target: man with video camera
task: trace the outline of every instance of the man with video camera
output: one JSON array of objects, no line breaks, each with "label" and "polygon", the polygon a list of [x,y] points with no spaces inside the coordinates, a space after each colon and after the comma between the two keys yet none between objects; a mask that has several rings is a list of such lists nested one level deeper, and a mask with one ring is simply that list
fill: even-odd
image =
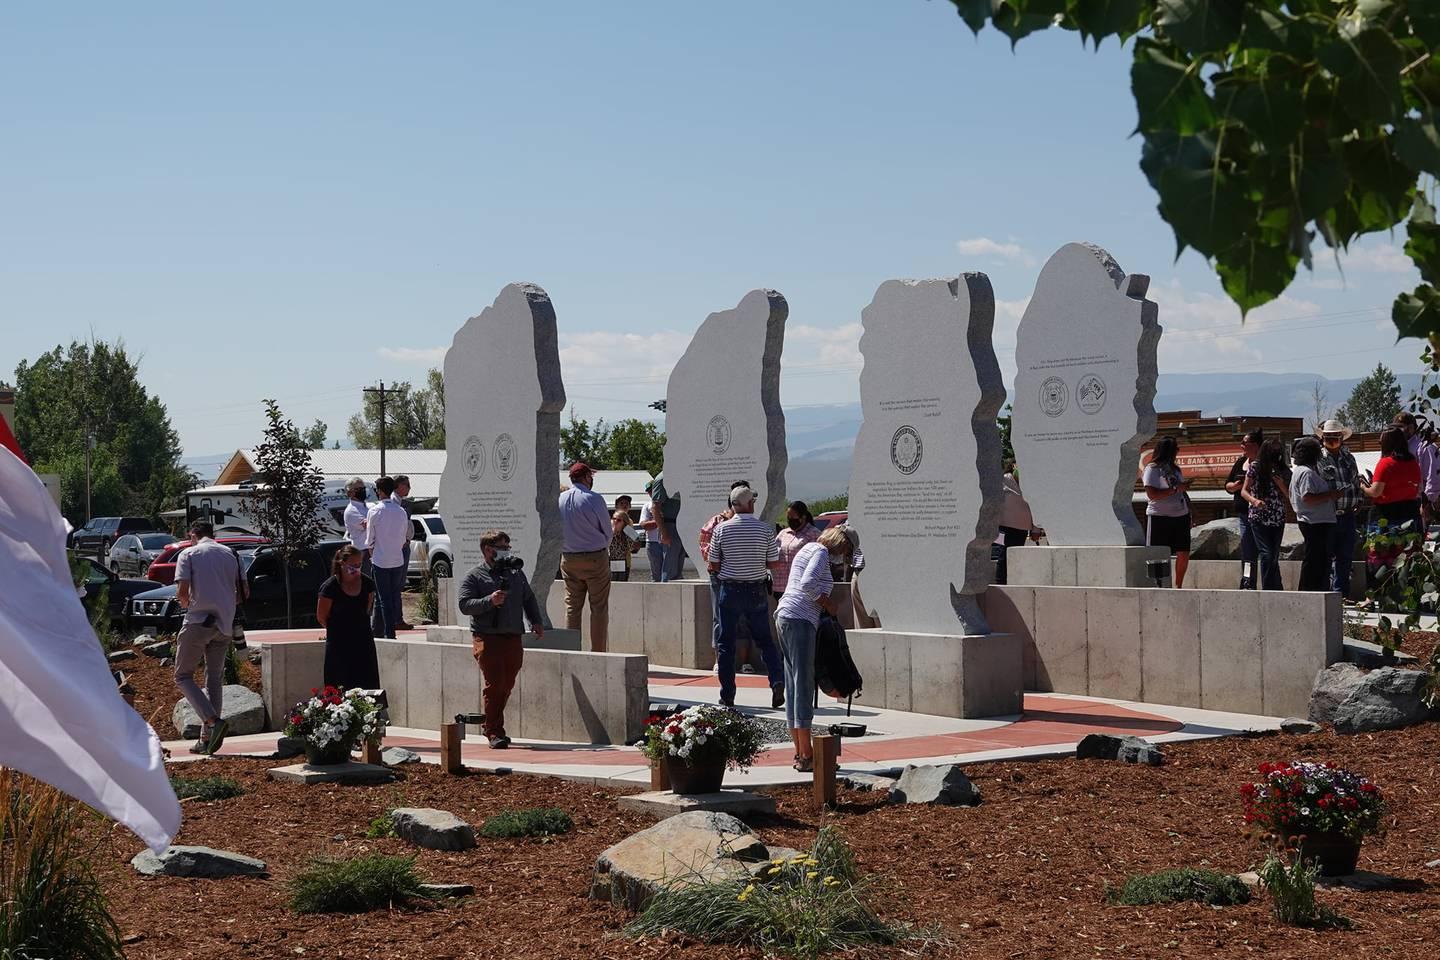
[{"label": "man with video camera", "polygon": [[511,743],[504,726],[504,709],[522,665],[525,624],[527,619],[538,640],[544,636],[544,626],[537,600],[522,569],[524,561],[510,554],[510,536],[503,531],[489,530],[482,537],[480,543],[484,560],[466,575],[459,594],[459,610],[471,618],[472,652],[482,671],[483,689],[484,732],[491,748],[506,749]]}]

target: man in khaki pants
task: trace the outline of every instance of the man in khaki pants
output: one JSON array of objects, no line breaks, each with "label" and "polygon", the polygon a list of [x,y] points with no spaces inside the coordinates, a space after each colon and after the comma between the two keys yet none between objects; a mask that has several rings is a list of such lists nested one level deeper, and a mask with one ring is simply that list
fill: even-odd
[{"label": "man in khaki pants", "polygon": [[561,571],[565,585],[566,628],[580,630],[582,610],[588,594],[590,606],[590,635],[592,652],[606,652],[608,636],[608,598],[610,587],[608,549],[613,533],[612,519],[603,497],[592,491],[594,473],[584,462],[577,462],[569,468],[570,488],[560,494],[559,507],[564,532],[561,563]]}]

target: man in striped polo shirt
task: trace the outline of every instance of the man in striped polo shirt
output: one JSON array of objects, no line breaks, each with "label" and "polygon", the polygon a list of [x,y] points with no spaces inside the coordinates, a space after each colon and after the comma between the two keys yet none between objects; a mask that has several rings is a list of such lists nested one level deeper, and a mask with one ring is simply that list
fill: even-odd
[{"label": "man in striped polo shirt", "polygon": [[780,566],[779,551],[773,526],[754,516],[756,494],[747,485],[731,489],[729,500],[736,515],[715,528],[706,556],[709,572],[719,580],[718,604],[720,628],[716,647],[723,705],[733,706],[736,693],[734,651],[739,621],[745,620],[755,643],[762,653],[772,691],[772,707],[777,709],[784,705],[784,677],[782,660],[772,640],[768,599],[769,583],[767,571]]}]

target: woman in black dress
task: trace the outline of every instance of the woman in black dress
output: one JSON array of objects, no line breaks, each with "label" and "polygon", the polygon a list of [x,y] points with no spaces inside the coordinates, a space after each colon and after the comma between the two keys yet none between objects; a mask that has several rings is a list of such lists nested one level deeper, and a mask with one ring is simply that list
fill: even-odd
[{"label": "woman in black dress", "polygon": [[321,585],[317,600],[316,619],[327,630],[324,666],[324,684],[340,688],[376,689],[380,687],[376,649],[371,626],[371,614],[375,599],[375,585],[372,579],[361,574],[362,555],[355,547],[347,545],[336,552],[332,567],[332,576]]}]

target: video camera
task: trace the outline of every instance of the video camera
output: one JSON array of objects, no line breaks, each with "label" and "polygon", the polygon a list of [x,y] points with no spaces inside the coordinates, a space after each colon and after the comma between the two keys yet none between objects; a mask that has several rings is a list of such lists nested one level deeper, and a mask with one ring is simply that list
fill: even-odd
[{"label": "video camera", "polygon": [[491,563],[491,569],[497,576],[504,577],[508,576],[510,573],[519,571],[523,569],[524,563],[523,559],[517,556],[512,555],[504,558],[498,558]]}]

